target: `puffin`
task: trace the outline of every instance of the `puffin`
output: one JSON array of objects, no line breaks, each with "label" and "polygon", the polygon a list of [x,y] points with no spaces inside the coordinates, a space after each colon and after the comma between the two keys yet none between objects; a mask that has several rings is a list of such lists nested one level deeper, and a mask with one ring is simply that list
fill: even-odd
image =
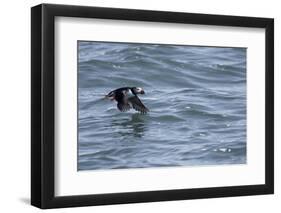
[{"label": "puffin", "polygon": [[117,108],[122,112],[124,112],[129,110],[132,108],[137,111],[142,113],[143,114],[147,113],[149,110],[141,101],[137,95],[138,94],[145,94],[143,88],[139,87],[123,87],[114,90],[108,93],[105,97],[106,98],[112,101],[114,100],[117,101]]}]

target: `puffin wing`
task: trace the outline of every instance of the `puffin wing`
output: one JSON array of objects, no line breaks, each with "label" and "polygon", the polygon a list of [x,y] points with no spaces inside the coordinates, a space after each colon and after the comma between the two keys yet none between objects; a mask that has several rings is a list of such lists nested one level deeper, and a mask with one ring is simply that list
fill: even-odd
[{"label": "puffin wing", "polygon": [[131,96],[133,97],[129,97],[128,100],[128,101],[136,111],[138,111],[142,113],[146,113],[150,110],[147,108],[146,107],[137,96]]},{"label": "puffin wing", "polygon": [[118,103],[117,102],[117,107],[120,111],[124,112],[130,110],[131,107],[128,102],[127,98],[124,93],[125,92],[120,92],[122,93],[118,93],[115,97],[115,98]]},{"label": "puffin wing", "polygon": [[122,102],[124,101],[120,102],[117,103],[117,107],[120,111],[124,112],[130,110],[131,106],[127,103],[129,102]]}]

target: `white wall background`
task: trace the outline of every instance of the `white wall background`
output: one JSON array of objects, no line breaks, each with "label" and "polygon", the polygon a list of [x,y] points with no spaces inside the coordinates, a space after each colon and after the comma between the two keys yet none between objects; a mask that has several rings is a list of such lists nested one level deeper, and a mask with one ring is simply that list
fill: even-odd
[{"label": "white wall background", "polygon": [[[1,139],[0,166],[1,170],[0,181],[0,212],[39,212],[40,210],[29,205],[30,189],[30,7],[43,2],[36,0],[23,1],[19,0],[1,1],[0,21],[1,25],[0,40],[0,90],[1,98],[0,111]],[[116,1],[112,0],[76,0],[45,0],[44,3],[75,4],[94,6],[117,7],[156,10],[165,10],[186,12],[249,16],[270,17],[275,18],[275,107],[275,175],[275,195],[254,196],[230,198],[208,199],[137,204],[103,206],[50,210],[52,212],[125,212],[144,212],[148,211],[161,212],[226,212],[230,213],[245,212],[280,212],[281,194],[281,170],[280,166],[281,158],[281,146],[279,142],[281,138],[281,121],[280,117],[281,101],[280,93],[281,89],[281,75],[278,71],[281,67],[279,60],[281,53],[280,39],[281,35],[281,15],[280,11],[281,5],[278,0],[251,1],[241,0],[230,1],[220,0],[205,1],[201,0],[190,1],[186,0],[141,0],[137,1],[123,0]]]}]

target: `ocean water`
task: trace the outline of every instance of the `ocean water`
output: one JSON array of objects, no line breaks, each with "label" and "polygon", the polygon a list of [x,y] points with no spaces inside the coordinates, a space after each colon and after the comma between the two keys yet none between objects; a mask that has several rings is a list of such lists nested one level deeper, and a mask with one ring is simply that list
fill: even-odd
[{"label": "ocean water", "polygon": [[[236,164],[246,164],[246,48],[233,48],[169,45],[126,43],[94,42],[78,41],[78,170],[115,169],[184,166],[192,166]],[[126,112],[118,111],[115,101],[104,100],[104,96],[112,90],[126,86],[142,87],[146,94],[138,96],[150,112],[146,114],[141,114],[133,110]]]}]

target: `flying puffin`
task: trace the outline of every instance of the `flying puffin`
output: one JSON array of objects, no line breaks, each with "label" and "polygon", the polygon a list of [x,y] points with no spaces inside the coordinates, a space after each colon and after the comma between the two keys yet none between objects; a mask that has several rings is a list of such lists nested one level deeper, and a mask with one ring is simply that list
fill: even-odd
[{"label": "flying puffin", "polygon": [[142,88],[138,87],[121,87],[123,88],[119,88],[108,93],[105,97],[106,98],[113,101],[113,100],[117,101],[117,108],[122,112],[124,112],[129,110],[132,108],[144,114],[145,112],[146,114],[149,110],[141,101],[138,97],[137,94],[145,94],[144,90]]}]

